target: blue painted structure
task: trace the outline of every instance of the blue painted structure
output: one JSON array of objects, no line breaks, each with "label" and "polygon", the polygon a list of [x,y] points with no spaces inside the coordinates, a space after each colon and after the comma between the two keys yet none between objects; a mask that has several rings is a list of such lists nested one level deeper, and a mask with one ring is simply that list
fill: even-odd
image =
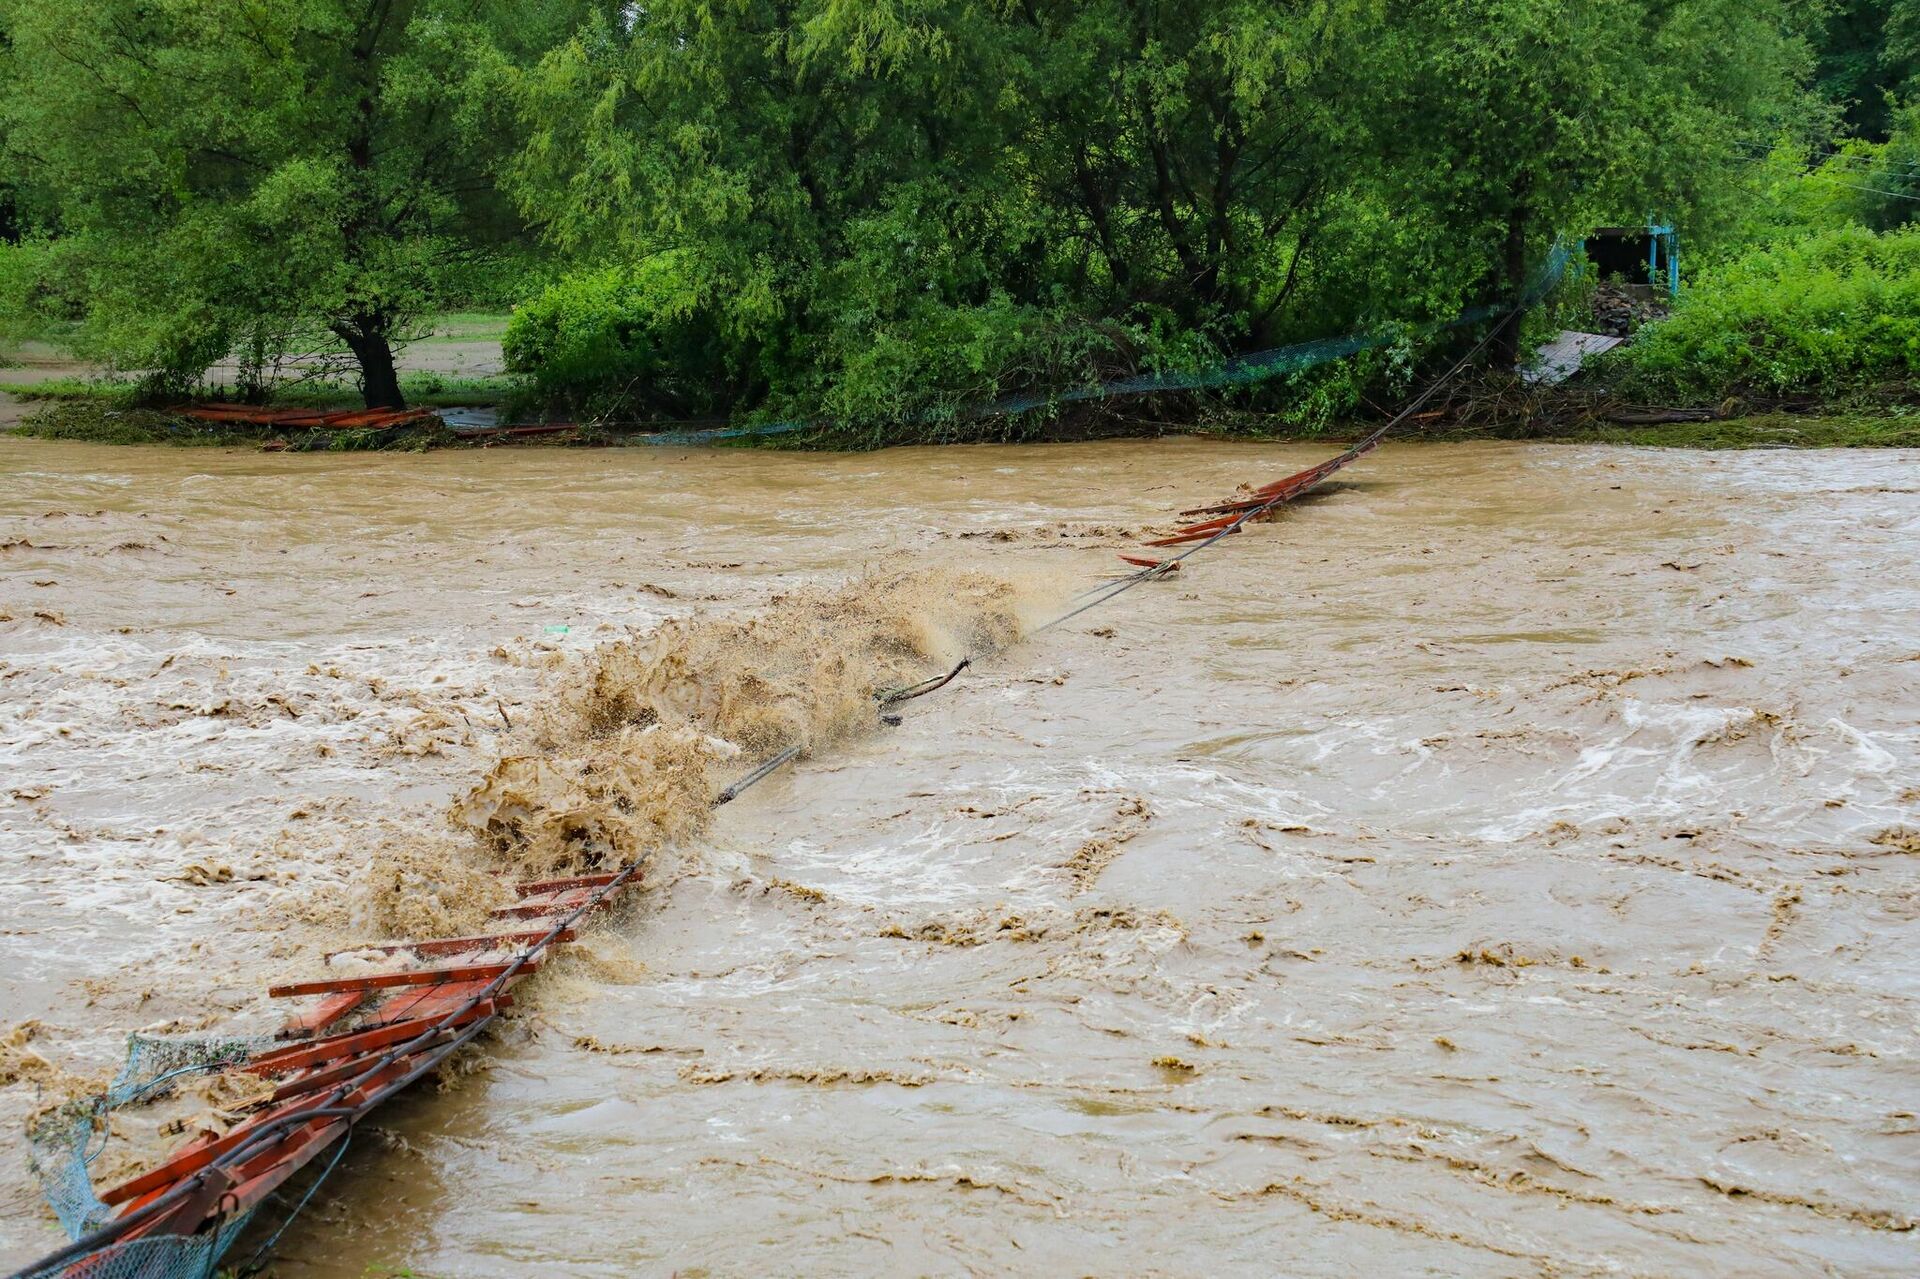
[{"label": "blue painted structure", "polygon": [[1677,229],[1670,225],[1653,224],[1648,227],[1648,234],[1652,244],[1649,257],[1649,282],[1658,284],[1664,274],[1669,296],[1676,296],[1680,290],[1680,259]]},{"label": "blue painted structure", "polygon": [[1640,226],[1598,228],[1581,243],[1581,252],[1599,267],[1603,275],[1617,274],[1630,280],[1644,268],[1645,284],[1664,287],[1670,296],[1678,295],[1680,287],[1680,251],[1678,230],[1672,225],[1650,221]]}]

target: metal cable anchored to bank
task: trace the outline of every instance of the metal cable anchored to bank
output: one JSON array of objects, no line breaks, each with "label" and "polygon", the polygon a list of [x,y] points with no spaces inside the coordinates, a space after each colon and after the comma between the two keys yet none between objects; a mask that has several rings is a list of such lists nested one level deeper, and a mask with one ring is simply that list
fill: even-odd
[{"label": "metal cable anchored to bank", "polygon": [[[515,901],[491,912],[504,931],[468,937],[392,942],[364,948],[402,959],[447,961],[434,966],[286,984],[269,988],[274,998],[314,998],[318,1002],[290,1018],[273,1039],[238,1052],[209,1049],[204,1064],[173,1065],[144,1080],[141,1063],[167,1060],[137,1038],[122,1077],[103,1098],[44,1117],[34,1136],[34,1162],[63,1225],[87,1224],[72,1244],[17,1273],[11,1279],[171,1279],[206,1276],[268,1198],[384,1102],[437,1069],[512,1006],[511,985],[537,970],[551,949],[574,939],[577,926],[637,880],[644,863],[636,859],[613,871],[514,884]],[[264,1108],[223,1135],[202,1134],[159,1166],[96,1194],[87,1173],[87,1146],[110,1110],[161,1089],[184,1074],[225,1068],[277,1082]],[[778,753],[716,795],[713,806],[727,804],[801,754],[797,746]],[[69,1167],[47,1167],[65,1152]],[[545,927],[513,929],[534,920]]]},{"label": "metal cable anchored to bank", "polygon": [[[511,989],[642,875],[638,858],[614,869],[513,885],[514,901],[491,912],[500,930],[473,936],[384,943],[356,948],[421,966],[273,986],[269,996],[313,1001],[264,1040],[169,1040],[136,1036],[123,1074],[103,1096],[42,1116],[32,1134],[33,1162],[73,1243],[16,1274],[13,1279],[182,1279],[206,1276],[269,1199],[319,1156],[333,1149],[332,1172],[351,1133],[375,1108],[438,1069],[514,1004]],[[162,1090],[186,1074],[219,1070],[249,1074],[274,1085],[258,1109],[225,1133],[203,1132],[156,1167],[97,1193],[88,1172],[94,1139],[113,1109]],[[1479,343],[1388,421],[1332,459],[1226,500],[1180,513],[1197,520],[1147,544],[1164,551],[1184,547],[1168,557],[1121,556],[1134,570],[1087,589],[1062,613],[1029,633],[1043,633],[1181,567],[1182,563],[1310,491],[1373,450],[1464,370],[1520,313],[1501,316]],[[873,694],[884,723],[899,723],[889,709],[949,687],[973,664],[967,657],[943,674]],[[796,744],[773,754],[712,798],[712,807],[724,806],[804,753]],[[309,1185],[293,1212],[313,1196]],[[278,1230],[259,1249],[270,1251]]]}]

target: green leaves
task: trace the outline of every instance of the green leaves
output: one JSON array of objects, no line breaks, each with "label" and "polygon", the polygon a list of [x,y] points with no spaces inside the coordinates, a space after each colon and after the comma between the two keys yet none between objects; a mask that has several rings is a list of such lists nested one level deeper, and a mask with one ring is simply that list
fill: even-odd
[{"label": "green leaves", "polygon": [[[121,362],[189,377],[226,351],[350,338],[369,376],[417,316],[499,278],[498,260],[535,240],[577,272],[529,305],[513,334],[514,360],[549,394],[582,405],[640,411],[839,417],[865,431],[905,422],[962,425],[977,402],[1015,393],[1038,397],[1145,366],[1194,363],[1325,335],[1424,325],[1515,292],[1556,237],[1659,216],[1707,251],[1756,233],[1755,166],[1778,137],[1821,137],[1826,115],[1802,93],[1812,21],[1790,0],[1008,0],[153,0],[0,0],[15,80],[0,86],[0,134],[27,174],[23,208],[44,194],[63,239],[35,265],[86,311],[90,339]],[[1295,388],[1316,416],[1361,392],[1360,364]]]},{"label": "green leaves", "polygon": [[1179,317],[1182,331],[1225,343],[1286,333],[1296,292],[1309,278],[1321,183],[1357,127],[1335,108],[1370,3],[1136,3],[796,0],[711,6],[668,0],[634,11],[629,29],[598,20],[546,59],[522,89],[531,139],[512,175],[523,210],[543,219],[552,242],[579,256],[640,262],[671,253],[730,347],[715,363],[754,367],[732,407],[780,412],[825,407],[861,421],[944,412],[967,398],[1083,380],[1114,352],[1088,335],[1124,329],[1147,307]]},{"label": "green leaves", "polygon": [[492,174],[518,141],[510,103],[501,92],[514,70],[574,29],[594,4],[489,0],[35,0],[5,10],[15,76],[0,86],[0,122],[28,180],[50,202],[66,294],[86,312],[81,340],[91,351],[166,387],[185,387],[230,355],[266,375],[281,353],[332,345],[330,334],[353,334],[371,397],[392,398],[391,347],[421,314],[462,299],[477,264],[523,233],[519,217],[493,189]]},{"label": "green leaves", "polygon": [[1920,227],[1879,236],[1861,227],[1846,227],[1752,251],[1712,271],[1686,292],[1671,318],[1645,330],[1626,354],[1626,365],[1638,384],[1652,393],[1710,402],[1738,392],[1772,397],[1805,394],[1836,396],[1920,376]]}]

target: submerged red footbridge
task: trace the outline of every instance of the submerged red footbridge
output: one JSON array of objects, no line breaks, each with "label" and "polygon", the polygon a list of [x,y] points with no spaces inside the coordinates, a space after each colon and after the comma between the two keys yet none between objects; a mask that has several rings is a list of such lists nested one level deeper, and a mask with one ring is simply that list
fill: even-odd
[{"label": "submerged red footbridge", "polygon": [[[172,1279],[209,1275],[262,1207],[328,1150],[337,1160],[353,1127],[386,1101],[433,1072],[512,1008],[514,986],[532,975],[593,916],[611,908],[640,881],[640,862],[614,870],[512,884],[512,901],[492,911],[498,930],[473,936],[386,942],[345,951],[356,971],[271,987],[270,997],[300,1002],[270,1040],[208,1055],[189,1066],[144,1071],[135,1088],[119,1088],[76,1115],[58,1141],[36,1144],[35,1165],[75,1243],[18,1274],[14,1279]],[[201,1132],[151,1170],[96,1192],[85,1169],[108,1110],[179,1075],[218,1069],[250,1076],[257,1094],[241,1120],[223,1132]],[[1201,518],[1147,544],[1156,548],[1185,548],[1168,558],[1122,555],[1136,570],[1092,588],[1042,631],[1180,567],[1181,562],[1320,485],[1379,445],[1404,414],[1324,463],[1180,515]],[[776,754],[714,798],[723,805],[800,754],[794,746]],[[301,425],[392,425],[392,414],[300,414]],[[969,663],[945,677],[878,697],[881,709],[944,687]]]}]

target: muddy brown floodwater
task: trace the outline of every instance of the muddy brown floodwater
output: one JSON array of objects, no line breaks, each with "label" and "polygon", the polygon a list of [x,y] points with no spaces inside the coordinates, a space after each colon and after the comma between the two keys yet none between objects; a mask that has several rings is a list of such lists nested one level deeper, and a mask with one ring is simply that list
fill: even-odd
[{"label": "muddy brown floodwater", "polygon": [[[1556,446],[1389,446],[1323,494],[1108,607],[989,658],[888,731],[825,751],[756,790],[658,867],[640,907],[593,937],[591,959],[553,971],[473,1073],[383,1111],[282,1245],[276,1273],[301,1277],[823,1273],[1905,1275],[1920,1271],[1920,570],[1920,460],[1912,451],[1700,454]],[[128,1030],[222,1027],[262,1016],[260,982],[338,939],[338,899],[384,845],[434,829],[572,662],[601,640],[688,613],[761,610],[794,585],[834,585],[874,567],[1076,584],[1111,570],[1128,531],[1325,456],[1327,449],[1174,441],[797,456],[750,452],[516,451],[326,457],[120,449],[0,439],[0,949],[7,1149],[40,1091],[111,1067]],[[0,1258],[16,1263],[59,1241],[15,1155],[0,1182]]]}]

